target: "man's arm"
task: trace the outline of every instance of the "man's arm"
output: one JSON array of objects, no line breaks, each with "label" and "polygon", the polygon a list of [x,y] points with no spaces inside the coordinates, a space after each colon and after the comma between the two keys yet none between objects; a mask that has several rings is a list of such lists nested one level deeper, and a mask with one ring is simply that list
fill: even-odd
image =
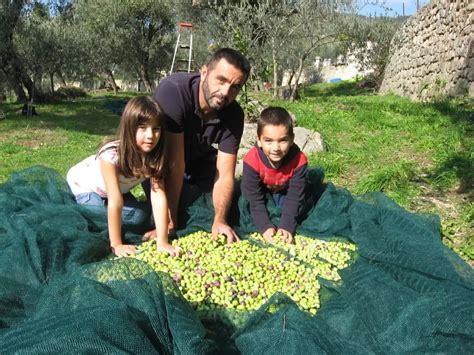
[{"label": "man's arm", "polygon": [[212,233],[214,236],[218,234],[226,234],[228,243],[240,240],[237,235],[227,223],[227,215],[232,199],[234,187],[234,178],[237,155],[226,153],[219,151],[217,156],[216,169],[217,170],[213,189],[213,202],[215,214],[212,229]]},{"label": "man's arm", "polygon": [[178,209],[180,197],[182,189],[184,172],[185,170],[184,147],[184,133],[171,133],[167,132],[166,143],[166,150],[169,172],[166,176],[165,183],[167,196],[171,219],[169,228],[172,229],[177,228],[178,224]]}]

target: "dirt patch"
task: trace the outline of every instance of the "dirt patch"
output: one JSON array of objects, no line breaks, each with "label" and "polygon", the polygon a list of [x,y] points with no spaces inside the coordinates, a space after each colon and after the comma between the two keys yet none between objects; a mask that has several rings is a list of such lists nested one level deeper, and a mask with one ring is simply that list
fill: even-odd
[{"label": "dirt patch", "polygon": [[[421,213],[432,213],[436,214],[441,218],[443,243],[449,246],[459,253],[466,248],[472,248],[474,232],[473,227],[473,221],[469,220],[469,216],[466,216],[466,208],[474,202],[474,196],[472,191],[463,193],[459,193],[459,187],[457,186],[445,191],[435,191],[425,184],[420,184],[420,189],[425,192],[412,202],[411,210]],[[471,267],[474,267],[474,260],[467,255],[461,255]]]},{"label": "dirt patch", "polygon": [[322,106],[315,105],[313,108],[313,111],[316,113],[324,113],[326,111],[324,107]]},{"label": "dirt patch", "polygon": [[338,102],[335,104],[335,108],[342,111],[354,111],[355,109],[356,108],[352,105],[351,105],[344,103]]},{"label": "dirt patch", "polygon": [[31,129],[27,129],[21,132],[12,132],[3,136],[1,141],[9,141],[16,145],[33,149],[37,149],[43,146],[52,144],[56,145],[60,145],[65,143],[67,139],[61,132],[48,129],[44,128],[33,128]]}]

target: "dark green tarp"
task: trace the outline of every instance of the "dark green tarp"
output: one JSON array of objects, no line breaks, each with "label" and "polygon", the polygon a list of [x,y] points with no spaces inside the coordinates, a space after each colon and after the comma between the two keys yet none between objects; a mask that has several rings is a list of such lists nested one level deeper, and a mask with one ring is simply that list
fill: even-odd
[{"label": "dark green tarp", "polygon": [[[318,171],[312,170],[315,198],[320,197],[316,205],[307,211],[298,232],[304,235],[321,238],[340,237],[358,244],[358,257],[350,267],[341,272],[342,283],[325,285],[326,300],[315,317],[308,316],[283,295],[277,294],[240,329],[224,329],[218,324],[203,324],[166,275],[155,273],[146,264],[131,259],[109,260],[106,220],[75,204],[64,178],[48,168],[34,167],[14,174],[0,188],[0,348],[2,353],[167,353],[186,354],[214,353],[271,354],[345,353],[441,353],[472,354],[474,350],[474,273],[471,267],[441,243],[438,218],[408,213],[380,192],[357,197],[330,184],[321,187]],[[212,218],[209,196],[200,196],[188,211],[191,218],[182,235],[194,230],[209,229]],[[242,236],[253,229],[245,202],[238,199],[238,190],[231,220]],[[139,243],[139,236],[127,232],[126,238],[131,242]],[[264,310],[271,304],[278,306],[278,312],[271,314]],[[271,214],[276,220],[279,213]]]}]

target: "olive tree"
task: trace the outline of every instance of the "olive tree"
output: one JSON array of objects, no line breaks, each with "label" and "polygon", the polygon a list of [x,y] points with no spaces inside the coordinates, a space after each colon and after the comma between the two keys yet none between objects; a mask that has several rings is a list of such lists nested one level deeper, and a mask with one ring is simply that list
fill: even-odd
[{"label": "olive tree", "polygon": [[14,35],[21,17],[22,12],[29,2],[25,0],[0,0],[0,69],[7,81],[9,89],[14,90],[17,96],[20,101],[26,101],[27,97],[24,88],[26,88],[30,99],[34,96],[35,91],[33,82],[26,72],[20,57],[17,52],[14,42]]},{"label": "olive tree", "polygon": [[3,74],[3,84],[4,90],[15,90],[20,101],[27,101],[26,90],[28,94],[28,99],[42,100],[44,96],[42,87],[43,79],[48,75],[50,80],[50,91],[54,91],[54,74],[58,75],[64,82],[63,72],[73,64],[71,53],[76,52],[71,48],[71,41],[65,37],[68,32],[67,25],[63,21],[72,0],[52,0],[48,1],[0,1],[0,69]]},{"label": "olive tree", "polygon": [[[353,12],[352,0],[336,0],[332,1],[312,0],[246,1],[242,0],[207,7],[214,12],[205,17],[211,29],[210,34],[218,40],[218,44],[232,46],[247,55],[255,67],[254,74],[259,75],[267,75],[271,71],[275,96],[281,81],[280,73],[288,69],[293,71],[297,83],[308,61],[320,47],[334,41],[338,41],[342,33],[347,32],[347,16]],[[290,98],[295,99],[297,84],[291,88]]]},{"label": "olive tree", "polygon": [[248,58],[252,64],[252,77],[259,76],[263,68],[267,65],[265,39],[262,23],[268,7],[265,3],[253,5],[246,1],[240,2],[236,1],[222,5],[210,5],[201,10],[201,16],[197,21],[197,32],[203,34],[210,42],[207,43],[208,52],[212,52],[218,47],[230,47],[236,49]]},{"label": "olive tree", "polygon": [[289,82],[290,90],[289,96],[290,100],[295,100],[297,93],[298,83],[305,67],[312,58],[314,58],[318,50],[328,44],[337,42],[347,34],[349,20],[354,13],[353,1],[348,0],[320,1],[308,0],[293,1],[292,8],[293,15],[289,18],[286,37],[278,39],[285,42],[280,46],[288,59],[288,65],[294,73],[295,78],[294,83]]},{"label": "olive tree", "polygon": [[124,9],[121,15],[123,26],[123,35],[126,39],[123,49],[123,60],[122,65],[128,72],[135,71],[143,82],[147,91],[152,91],[154,88],[154,80],[159,77],[159,72],[167,68],[169,64],[176,33],[177,19],[176,21],[174,2],[161,0],[137,0],[133,1],[127,0],[128,9]]},{"label": "olive tree", "polygon": [[153,83],[158,71],[167,64],[175,27],[175,21],[173,5],[172,1],[160,0],[78,0],[75,6],[75,16],[77,32],[81,34],[82,46],[86,52],[86,66],[90,67],[96,74],[106,76],[114,90],[118,90],[114,75],[116,71],[120,70],[124,73],[141,79],[145,85],[147,91],[151,91],[155,87]]},{"label": "olive tree", "polygon": [[30,11],[25,12],[21,18],[14,36],[15,48],[23,64],[24,68],[27,73],[33,80],[35,89],[39,91],[38,95],[42,95],[43,87],[42,89],[43,76],[48,75],[50,82],[50,91],[54,92],[54,73],[61,70],[62,59],[64,55],[62,48],[64,44],[59,38],[59,34],[63,31],[58,26],[57,18],[51,16],[46,4],[34,3]]},{"label": "olive tree", "polygon": [[362,18],[358,21],[352,24],[350,30],[350,40],[346,44],[346,49],[354,55],[360,65],[361,69],[372,69],[374,81],[377,88],[381,84],[385,68],[388,63],[390,46],[396,32],[403,22],[403,19],[384,16],[372,17]]}]

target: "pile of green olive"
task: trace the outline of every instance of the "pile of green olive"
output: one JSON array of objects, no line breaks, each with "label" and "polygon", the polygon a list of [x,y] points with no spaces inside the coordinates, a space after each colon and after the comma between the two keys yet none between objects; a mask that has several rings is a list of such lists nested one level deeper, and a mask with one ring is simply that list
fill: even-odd
[{"label": "pile of green olive", "polygon": [[227,245],[225,236],[212,237],[209,232],[199,231],[173,241],[172,244],[180,248],[181,252],[177,258],[164,253],[158,252],[154,241],[144,242],[138,249],[138,253],[131,257],[147,262],[154,270],[169,274],[177,285],[185,299],[189,301],[201,316],[210,317],[224,314],[235,326],[240,314],[259,309],[276,292],[284,293],[294,301],[300,309],[314,315],[320,306],[319,294],[320,290],[319,278],[336,281],[341,280],[337,270],[347,267],[356,249],[354,244],[344,241],[327,241],[296,235],[293,244],[285,244],[278,235],[274,237],[275,244],[265,243],[261,235],[257,233],[251,234],[248,239]]}]

